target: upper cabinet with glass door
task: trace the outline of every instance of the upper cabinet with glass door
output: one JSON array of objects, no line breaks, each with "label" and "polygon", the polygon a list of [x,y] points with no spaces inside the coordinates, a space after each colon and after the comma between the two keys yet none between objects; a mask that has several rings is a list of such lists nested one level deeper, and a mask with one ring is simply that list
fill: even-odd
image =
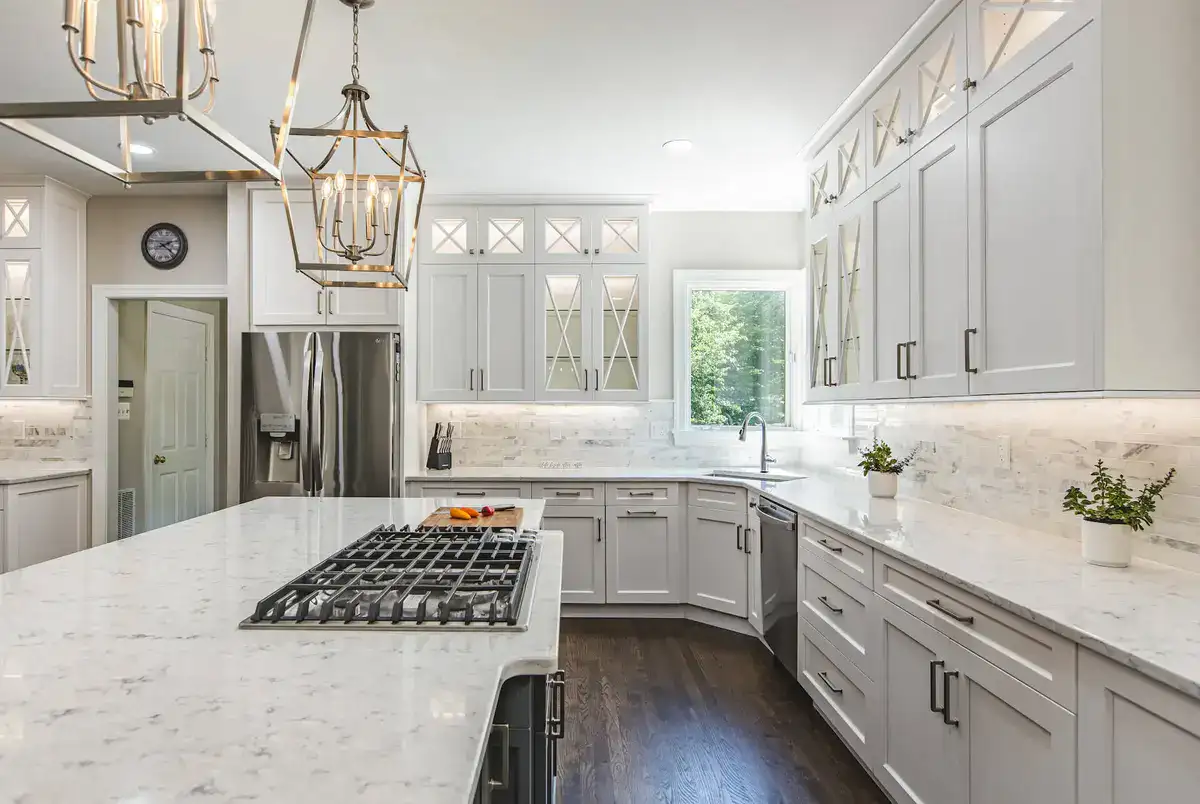
[{"label": "upper cabinet with glass door", "polygon": [[536,212],[536,262],[541,263],[644,263],[648,261],[647,208],[641,205],[598,206],[590,205],[564,205],[560,206],[538,206]]},{"label": "upper cabinet with glass door", "polygon": [[611,401],[648,401],[648,375],[644,349],[648,339],[648,320],[643,311],[647,270],[645,266],[629,266],[625,268],[593,266],[593,287],[597,295],[594,340],[596,375],[594,379],[595,399]]},{"label": "upper cabinet with glass door", "polygon": [[420,261],[427,264],[466,264],[479,262],[531,264],[534,244],[533,208],[520,206],[452,206],[432,205],[423,212],[419,242]]},{"label": "upper cabinet with glass door", "polygon": [[866,121],[868,150],[866,171],[868,185],[872,185],[907,160],[911,152],[911,143],[915,132],[912,126],[912,102],[916,95],[916,76],[908,70],[901,69],[871,97],[866,106],[867,117]]},{"label": "upper cabinet with glass door", "polygon": [[807,401],[821,401],[833,398],[836,378],[833,373],[838,344],[837,261],[835,246],[827,232],[822,232],[812,238],[808,253],[809,283],[808,295],[809,299],[810,354],[808,390],[806,396]]},{"label": "upper cabinet with glass door", "polygon": [[871,303],[872,293],[871,276],[867,264],[870,247],[869,196],[863,196],[839,215],[834,233],[837,271],[837,308],[839,345],[830,370],[836,389],[834,396],[838,398],[861,397],[864,388],[871,380],[869,369],[873,357]]},{"label": "upper cabinet with glass door", "polygon": [[[972,108],[988,98],[1082,28],[1098,14],[1100,0],[966,0],[969,66],[965,82]],[[1148,3],[1144,13],[1154,14],[1153,3]]]},{"label": "upper cabinet with glass door", "polygon": [[586,401],[592,398],[595,385],[592,356],[592,318],[593,294],[590,289],[590,266],[540,266],[537,271],[536,291],[540,307],[535,333],[537,370],[536,399],[543,401]]},{"label": "upper cabinet with glass door", "polygon": [[960,3],[910,57],[902,69],[911,73],[915,80],[915,91],[912,98],[912,152],[918,151],[956,123],[967,114],[967,95],[961,86],[967,67],[967,12],[965,4]]},{"label": "upper cabinet with glass door", "polygon": [[39,187],[0,187],[0,248],[19,248],[24,249],[41,247],[43,189]]},{"label": "upper cabinet with glass door", "polygon": [[40,395],[42,381],[41,360],[43,356],[37,328],[39,310],[35,309],[35,301],[40,299],[41,253],[37,250],[6,250],[0,251],[0,291],[3,301],[3,366],[0,370],[0,390],[7,396],[23,396]]}]

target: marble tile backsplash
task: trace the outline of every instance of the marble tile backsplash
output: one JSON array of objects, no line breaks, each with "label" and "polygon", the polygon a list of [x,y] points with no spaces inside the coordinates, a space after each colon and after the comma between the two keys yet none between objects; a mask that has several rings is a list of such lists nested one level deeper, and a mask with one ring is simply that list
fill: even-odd
[{"label": "marble tile backsplash", "polygon": [[0,404],[0,460],[43,460],[47,459],[86,460],[91,457],[92,435],[91,404],[86,401],[19,400],[2,400]]},{"label": "marble tile backsplash", "polygon": [[[900,493],[1044,531],[1078,539],[1078,519],[1060,510],[1063,492],[1071,483],[1085,483],[1097,457],[1128,477],[1136,488],[1176,466],[1179,474],[1159,505],[1153,527],[1139,535],[1139,554],[1200,570],[1200,400],[1166,399],[1140,400],[1104,399],[1100,400],[1044,400],[944,403],[901,403],[872,406],[822,406],[803,409],[801,433],[771,432],[771,451],[783,466],[854,470],[856,451],[874,428],[900,452],[919,446],[918,458],[903,479]],[[713,443],[677,445],[671,436],[652,437],[652,433],[669,432],[673,419],[672,402],[598,406],[445,404],[428,406],[427,422],[459,422],[453,449],[455,466],[498,467],[536,466],[549,461],[581,463],[583,467],[755,465],[759,457],[757,433],[743,445],[731,436]],[[1011,457],[1007,463],[1000,458],[1003,446]]]}]

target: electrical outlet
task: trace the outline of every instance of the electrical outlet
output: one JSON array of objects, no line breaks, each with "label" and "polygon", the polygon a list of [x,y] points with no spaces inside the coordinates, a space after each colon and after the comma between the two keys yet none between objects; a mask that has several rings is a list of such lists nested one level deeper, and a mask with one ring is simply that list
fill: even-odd
[{"label": "electrical outlet", "polygon": [[925,456],[929,456],[936,455],[937,451],[937,444],[933,441],[918,441],[918,445],[919,453]]},{"label": "electrical outlet", "polygon": [[663,421],[651,422],[650,435],[652,439],[666,440],[669,436],[670,430],[670,423]]},{"label": "electrical outlet", "polygon": [[1007,436],[1000,436],[998,439],[998,449],[997,451],[998,467],[1006,469],[1011,467],[1011,437]]}]

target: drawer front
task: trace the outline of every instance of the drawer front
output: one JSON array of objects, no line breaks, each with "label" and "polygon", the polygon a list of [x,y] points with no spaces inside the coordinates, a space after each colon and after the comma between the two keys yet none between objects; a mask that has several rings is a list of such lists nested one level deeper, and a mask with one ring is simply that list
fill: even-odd
[{"label": "drawer front", "polygon": [[677,505],[679,500],[679,484],[675,482],[663,483],[642,482],[638,483],[609,483],[606,487],[607,504],[626,503],[640,504],[645,503],[654,503],[666,505]]},{"label": "drawer front", "polygon": [[541,482],[532,484],[532,498],[537,499],[544,499],[548,505],[560,506],[565,505],[603,505],[605,501],[605,489],[603,483],[548,482]]},{"label": "drawer front", "polygon": [[819,563],[832,568],[863,585],[869,589],[873,588],[873,549],[850,537],[826,528],[817,526],[802,520],[800,544],[806,555],[814,557]]},{"label": "drawer front", "polygon": [[873,593],[860,584],[839,574],[804,562],[799,575],[800,613],[811,625],[860,670],[870,678],[871,673],[867,657],[867,646],[870,642],[868,610]]},{"label": "drawer front", "polygon": [[489,498],[520,498],[527,499],[531,497],[531,487],[529,483],[488,483],[480,484],[452,483],[450,484],[422,484],[421,489],[422,496],[429,498],[460,498],[465,499],[474,498],[478,499]]},{"label": "drawer front", "polygon": [[688,487],[688,505],[702,507],[712,510],[721,510],[733,512],[745,512],[747,508],[747,493],[745,488],[729,485],[691,483]]},{"label": "drawer front", "polygon": [[925,622],[1071,712],[1076,712],[1076,646],[1072,642],[963,590],[946,583],[883,553],[876,553],[876,593]]},{"label": "drawer front", "polygon": [[834,647],[815,631],[809,622],[801,620],[799,665],[801,677],[814,702],[846,743],[864,763],[869,764],[868,743],[868,703],[871,682],[852,664],[839,655]]}]

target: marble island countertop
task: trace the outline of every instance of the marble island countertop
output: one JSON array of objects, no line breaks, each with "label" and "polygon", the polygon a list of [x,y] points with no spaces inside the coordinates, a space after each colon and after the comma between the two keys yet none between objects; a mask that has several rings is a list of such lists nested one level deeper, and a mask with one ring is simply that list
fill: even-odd
[{"label": "marble island countertop", "polygon": [[707,469],[670,468],[586,469],[477,468],[425,473],[412,480],[634,480],[639,479],[726,483],[751,488],[809,518],[868,541],[873,546],[1105,656],[1140,671],[1194,697],[1200,698],[1200,575],[1138,558],[1127,570],[1088,566],[1082,559],[1078,542],[915,499],[882,500],[869,498],[863,477],[849,473],[795,469],[807,478],[778,484],[712,477]]},{"label": "marble island countertop", "polygon": [[40,480],[47,480],[86,474],[90,474],[91,470],[87,463],[78,461],[40,460],[0,460],[0,485],[9,485]]},{"label": "marble island countertop", "polygon": [[[545,534],[526,604],[531,606],[528,631],[337,632],[317,630],[238,630],[258,599],[380,523],[416,524],[436,506],[433,500],[272,498],[258,501],[0,576],[0,802],[164,802],[177,800],[326,802],[335,801],[467,804],[477,775],[500,683],[512,675],[549,673],[557,668],[562,550],[561,534]],[[542,501],[489,500],[492,505],[512,501],[525,507],[525,528],[541,521]]]}]

